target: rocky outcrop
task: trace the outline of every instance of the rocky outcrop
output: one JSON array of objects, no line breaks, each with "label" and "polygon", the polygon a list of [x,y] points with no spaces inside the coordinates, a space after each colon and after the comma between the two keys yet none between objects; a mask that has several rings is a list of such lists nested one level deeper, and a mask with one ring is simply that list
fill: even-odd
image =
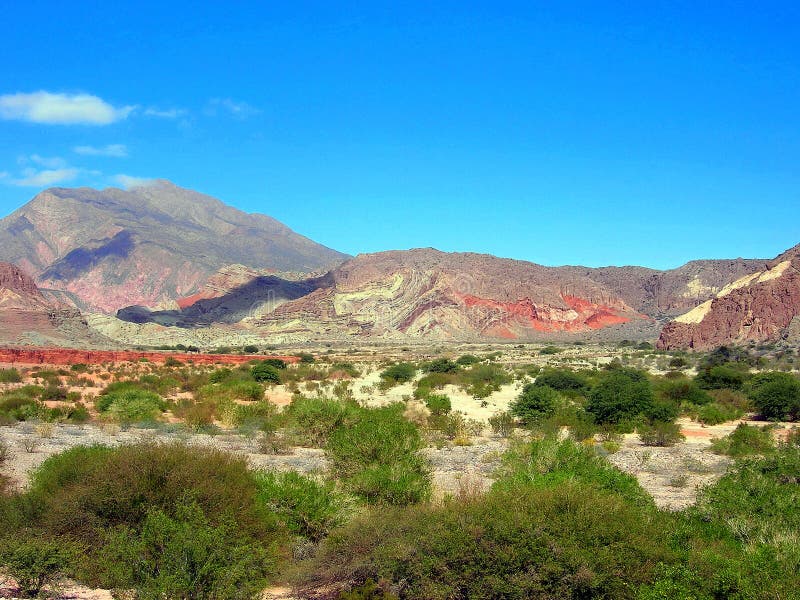
[{"label": "rocky outcrop", "polygon": [[660,331],[660,320],[683,312],[714,296],[724,285],[766,263],[758,260],[696,261],[669,272],[634,267],[607,268],[547,267],[532,263],[469,253],[442,253],[431,248],[360,255],[323,276],[304,279],[281,273],[272,274],[235,264],[219,270],[194,296],[178,300],[176,309],[153,311],[144,307],[128,307],[118,312],[118,317],[129,324],[194,329],[236,325],[238,334],[247,331],[285,341],[340,338],[350,336],[384,339],[426,337],[464,340],[495,339],[550,339],[557,337],[592,339],[655,339]]},{"label": "rocky outcrop", "polygon": [[407,337],[432,337],[442,339],[544,339],[555,336],[584,335],[612,329],[623,337],[657,336],[657,322],[638,310],[601,277],[593,277],[595,270],[576,267],[555,268],[479,254],[444,253],[429,248],[358,256],[330,272],[330,283],[301,298],[284,303],[254,323],[268,333],[314,336],[349,335],[384,338]]},{"label": "rocky outcrop", "polygon": [[276,358],[288,363],[298,362],[299,358],[295,356],[269,356],[181,353],[118,351],[91,351],[57,348],[0,348],[0,363],[9,364],[44,364],[53,365],[94,364],[149,361],[155,363],[163,363],[169,359],[201,365],[222,364],[242,364],[255,360],[263,360],[269,358]]},{"label": "rocky outcrop", "polygon": [[764,270],[757,271],[739,279],[720,290],[714,297],[664,326],[658,341],[658,347],[664,349],[688,348],[702,350],[729,344],[775,342],[795,335],[796,319],[800,313],[800,246],[792,249],[770,262]]},{"label": "rocky outcrop", "polygon": [[74,308],[45,297],[38,288],[33,279],[17,266],[9,263],[0,263],[0,343],[28,343],[32,344],[67,343],[99,344],[104,341],[90,331],[79,311]]},{"label": "rocky outcrop", "polygon": [[310,273],[328,269],[344,260],[346,256],[309,240],[268,216],[244,213],[208,196],[178,187],[165,180],[126,191],[111,188],[104,190],[55,188],[44,191],[23,207],[0,221],[0,259],[17,264],[34,276],[41,289],[59,292],[81,309],[112,314],[124,306],[141,305],[153,308],[173,305],[175,300],[196,294],[215,272],[226,265],[241,264],[247,268]]}]

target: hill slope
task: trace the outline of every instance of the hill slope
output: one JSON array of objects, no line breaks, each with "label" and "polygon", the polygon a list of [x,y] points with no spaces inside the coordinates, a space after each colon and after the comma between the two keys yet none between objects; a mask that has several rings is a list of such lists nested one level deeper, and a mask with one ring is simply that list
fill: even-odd
[{"label": "hill slope", "polygon": [[254,273],[245,282],[243,270],[217,275],[197,298],[181,301],[182,310],[153,312],[132,308],[120,312],[119,317],[131,322],[149,322],[194,329],[214,323],[234,323],[276,339],[334,338],[353,335],[381,339],[425,337],[465,340],[488,338],[523,339],[549,339],[567,337],[590,339],[655,338],[660,328],[659,320],[696,306],[731,281],[761,265],[766,261],[698,261],[669,272],[634,267],[594,269],[582,267],[547,267],[527,262],[469,253],[444,253],[430,248],[362,255],[346,262],[323,277],[291,282]]},{"label": "hill slope", "polygon": [[134,304],[154,306],[197,292],[205,281],[220,268],[230,264],[277,271],[313,272],[326,270],[344,260],[346,256],[303,237],[271,217],[241,212],[211,197],[178,187],[165,180],[126,191],[112,188],[104,190],[56,188],[44,191],[23,207],[0,221],[0,260],[16,263],[35,276],[41,288],[61,291],[78,306],[87,310],[111,313],[122,307]]},{"label": "hill slope", "polygon": [[714,297],[664,326],[658,342],[659,347],[665,349],[690,348],[702,350],[728,344],[739,344],[749,342],[773,342],[792,336],[795,342],[800,341],[800,244],[786,252],[767,264],[764,268],[738,279],[718,292]]},{"label": "hill slope", "polygon": [[45,297],[36,285],[33,279],[13,264],[0,262],[0,344],[23,345],[67,345],[82,344],[94,346],[108,344],[108,340],[92,332],[78,310]]}]

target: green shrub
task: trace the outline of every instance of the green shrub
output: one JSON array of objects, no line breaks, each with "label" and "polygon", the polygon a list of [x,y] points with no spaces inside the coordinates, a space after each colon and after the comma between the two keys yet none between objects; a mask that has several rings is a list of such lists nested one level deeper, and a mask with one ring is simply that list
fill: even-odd
[{"label": "green shrub", "polygon": [[380,514],[369,514],[356,519],[324,542],[321,550],[308,567],[305,582],[322,586],[335,582],[348,582],[358,587],[370,580],[390,583],[404,599],[444,600],[456,598],[634,598],[638,586],[652,579],[656,564],[673,560],[672,552],[663,540],[664,517],[657,512],[621,502],[618,497],[575,482],[565,481],[563,485],[546,489],[528,486],[491,492],[487,495],[466,501],[381,510]]},{"label": "green shrub", "polygon": [[391,387],[395,385],[409,382],[413,379],[417,371],[416,367],[412,363],[402,362],[393,365],[385,369],[380,375],[380,377],[385,386]]},{"label": "green shrub", "polygon": [[770,420],[787,420],[792,421],[800,419],[800,381],[792,375],[782,372],[765,372],[754,376],[747,386],[747,392],[748,396],[764,418]]},{"label": "green shrub", "polygon": [[44,405],[33,396],[20,389],[3,394],[0,398],[0,415],[4,416],[13,421],[22,421],[39,418],[41,417],[46,409]]},{"label": "green shrub", "polygon": [[672,400],[654,400],[650,407],[645,410],[643,414],[650,422],[672,423],[680,415],[680,406]]},{"label": "green shrub", "polygon": [[724,365],[719,365],[706,368],[698,373],[695,380],[699,387],[705,390],[726,388],[736,390],[741,389],[747,377],[746,373],[735,367]]},{"label": "green shrub", "polygon": [[711,395],[706,391],[700,388],[696,382],[687,378],[682,377],[674,379],[664,379],[658,382],[655,388],[658,398],[676,403],[688,403],[700,406],[710,403],[712,399]]},{"label": "green shrub", "polygon": [[347,505],[345,499],[335,491],[334,483],[319,483],[294,471],[282,472],[260,472],[255,475],[258,487],[257,500],[265,509],[277,515],[286,525],[291,532],[316,542],[322,539],[333,529],[344,523]]},{"label": "green shrub", "polygon": [[256,364],[251,367],[251,373],[254,380],[261,383],[276,384],[281,384],[281,371],[275,366],[265,361],[263,361]]},{"label": "green shrub", "polygon": [[430,392],[435,389],[441,389],[450,384],[455,384],[458,380],[457,375],[450,373],[430,373],[425,375],[418,380],[414,394],[415,398],[424,398],[432,393]]},{"label": "green shrub", "polygon": [[287,410],[287,419],[290,425],[294,425],[297,433],[307,440],[312,445],[319,446],[324,445],[333,431],[340,427],[348,425],[354,421],[359,410],[357,406],[350,403],[333,400],[302,398],[294,398]]},{"label": "green shrub", "polygon": [[753,426],[741,422],[735,430],[725,437],[712,441],[712,451],[734,457],[740,457],[758,454],[769,454],[775,450],[775,442],[770,428]]},{"label": "green shrub", "polygon": [[656,421],[651,424],[643,424],[638,426],[637,431],[640,439],[645,446],[672,446],[686,438],[681,432],[680,426],[672,422],[660,422]]},{"label": "green shrub", "polygon": [[706,591],[707,597],[697,593],[697,597],[755,599],[794,598],[800,588],[800,546],[797,542],[797,533],[800,529],[800,513],[797,488],[800,481],[800,447],[783,446],[778,451],[771,451],[765,456],[739,459],[730,471],[716,483],[703,489],[699,494],[696,505],[688,510],[686,528],[689,532],[680,534],[679,540],[690,540],[691,552],[687,560],[701,573],[700,591]]},{"label": "green shrub", "polygon": [[468,354],[459,357],[456,361],[457,364],[461,366],[469,366],[480,362],[480,359],[476,356]]},{"label": "green shrub", "polygon": [[589,386],[586,378],[580,374],[567,369],[547,369],[537,375],[534,384],[538,386],[545,386],[561,392],[572,392],[581,393],[587,390]]},{"label": "green shrub", "polygon": [[503,411],[495,414],[489,417],[488,421],[491,428],[494,433],[503,437],[509,437],[514,430],[515,426],[515,420],[511,413],[507,411]]},{"label": "green shrub", "polygon": [[300,363],[307,364],[311,364],[315,363],[315,357],[309,353],[302,352],[297,355],[300,360]]},{"label": "green shrub", "polygon": [[275,358],[269,358],[262,361],[260,363],[270,365],[280,370],[286,370],[287,364],[284,360]]},{"label": "green shrub", "polygon": [[135,388],[103,394],[99,397],[96,403],[97,410],[120,422],[129,423],[156,420],[162,412],[166,410],[166,402],[155,393]]},{"label": "green shrub", "polygon": [[268,576],[275,571],[275,553],[240,535],[234,521],[225,517],[217,524],[212,524],[197,504],[180,503],[172,510],[153,509],[147,514],[140,528],[120,527],[111,531],[100,554],[100,560],[107,568],[106,583],[118,588],[135,590],[137,598],[148,599],[175,598],[216,599],[253,599],[260,598]]},{"label": "green shrub", "polygon": [[441,415],[449,413],[452,408],[451,400],[448,396],[441,394],[429,394],[425,399],[425,403],[427,407],[433,415]]},{"label": "green shrub", "polygon": [[369,502],[399,505],[419,502],[428,498],[431,490],[429,468],[426,461],[418,453],[422,446],[422,440],[416,427],[401,415],[402,404],[388,407],[360,411],[356,422],[348,427],[340,427],[331,433],[326,448],[333,470],[351,492]]},{"label": "green shrub", "polygon": [[700,407],[697,412],[697,420],[706,425],[715,425],[738,419],[743,415],[743,411],[729,405],[714,402]]},{"label": "green shrub", "polygon": [[555,346],[549,345],[551,346],[546,346],[540,350],[540,355],[554,355],[559,353],[563,351],[563,349]]},{"label": "green shrub", "polygon": [[18,383],[22,381],[22,378],[19,372],[16,368],[11,368],[7,369],[0,369],[0,383]]},{"label": "green shrub", "polygon": [[551,387],[532,384],[526,384],[519,396],[511,403],[510,410],[511,414],[517,417],[525,424],[531,424],[538,423],[554,415],[557,408],[561,400],[559,393]]},{"label": "green shrub", "polygon": [[653,394],[651,386],[645,375],[637,371],[621,369],[615,369],[607,372],[589,394],[586,410],[593,415],[598,424],[607,423],[618,424],[625,421],[630,421],[651,408],[653,404]]},{"label": "green shrub", "polygon": [[423,366],[423,371],[427,373],[455,373],[459,371],[460,367],[458,364],[447,358],[438,358],[428,363]]},{"label": "green shrub", "polygon": [[5,539],[0,539],[0,565],[17,583],[24,598],[37,597],[45,586],[54,584],[72,569],[78,554],[77,548],[65,540],[56,540],[39,537],[24,537],[10,536]]},{"label": "green shrub", "polygon": [[499,365],[491,364],[477,364],[464,371],[460,378],[462,387],[469,393],[476,398],[486,398],[494,392],[499,391],[502,385],[506,385],[512,381],[511,375]]},{"label": "green shrub", "polygon": [[503,456],[503,463],[493,488],[511,490],[527,486],[542,488],[558,487],[570,481],[577,481],[584,485],[592,486],[603,492],[618,494],[629,502],[644,507],[653,507],[653,500],[639,485],[635,477],[621,472],[595,453],[593,448],[568,440],[559,440],[554,434],[530,442],[514,444]]}]

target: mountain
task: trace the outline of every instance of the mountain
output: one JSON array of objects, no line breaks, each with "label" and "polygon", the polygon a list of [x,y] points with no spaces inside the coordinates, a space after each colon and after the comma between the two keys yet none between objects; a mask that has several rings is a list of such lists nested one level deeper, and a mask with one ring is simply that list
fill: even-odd
[{"label": "mountain", "polygon": [[103,190],[54,188],[40,193],[26,205],[0,221],[0,259],[17,264],[33,275],[41,288],[60,292],[63,298],[84,310],[110,313],[129,305],[159,306],[172,304],[175,299],[197,293],[209,277],[226,265],[239,264],[252,268],[280,272],[323,272],[343,261],[347,256],[311,241],[267,215],[244,213],[211,197],[176,186],[166,181],[157,181],[127,191],[111,188]]},{"label": "mountain", "polygon": [[740,278],[726,286],[710,299],[665,325],[658,340],[658,347],[666,349],[691,348],[701,350],[729,344],[774,342],[791,337],[794,342],[800,341],[800,244],[768,263],[764,268]]},{"label": "mountain", "polygon": [[15,265],[8,263],[0,262],[0,343],[15,345],[64,345],[83,344],[95,346],[107,344],[109,341],[92,332],[78,310],[48,298],[41,292],[32,278]]},{"label": "mountain", "polygon": [[121,310],[118,316],[126,321],[196,328],[215,323],[235,323],[276,339],[333,338],[351,336],[385,339],[416,337],[467,340],[490,338],[517,339],[551,339],[560,337],[588,339],[650,339],[657,337],[661,320],[681,313],[709,298],[726,284],[766,261],[697,261],[667,272],[637,267],[547,267],[528,262],[470,253],[445,253],[430,248],[360,255],[338,266],[325,276],[295,281],[255,274],[247,281],[219,273],[198,300],[188,299],[181,310],[151,312],[138,307]]}]

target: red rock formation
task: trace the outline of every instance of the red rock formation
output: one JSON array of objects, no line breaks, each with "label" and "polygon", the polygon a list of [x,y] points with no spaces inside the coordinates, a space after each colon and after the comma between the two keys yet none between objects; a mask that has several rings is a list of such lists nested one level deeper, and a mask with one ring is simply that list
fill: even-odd
[{"label": "red rock formation", "polygon": [[780,256],[769,264],[767,270],[758,272],[740,280],[722,291],[716,298],[664,326],[657,344],[660,349],[689,348],[699,350],[709,349],[723,345],[750,342],[774,342],[786,337],[794,319],[800,315],[800,245]]},{"label": "red rock formation", "polygon": [[32,336],[41,341],[46,340],[52,343],[65,343],[73,341],[88,341],[92,336],[85,322],[77,310],[47,299],[38,288],[33,279],[15,265],[7,263],[0,263],[0,343],[24,343],[26,337],[29,342]]},{"label": "red rock formation", "polygon": [[95,364],[129,362],[139,362],[143,359],[156,363],[163,363],[170,358],[183,362],[203,365],[220,364],[242,364],[255,360],[264,360],[270,358],[276,358],[288,363],[294,363],[299,362],[299,358],[295,356],[228,355],[224,354],[205,354],[181,353],[125,351],[82,350],[59,348],[0,348],[0,363],[11,364],[46,364],[50,365]]}]

